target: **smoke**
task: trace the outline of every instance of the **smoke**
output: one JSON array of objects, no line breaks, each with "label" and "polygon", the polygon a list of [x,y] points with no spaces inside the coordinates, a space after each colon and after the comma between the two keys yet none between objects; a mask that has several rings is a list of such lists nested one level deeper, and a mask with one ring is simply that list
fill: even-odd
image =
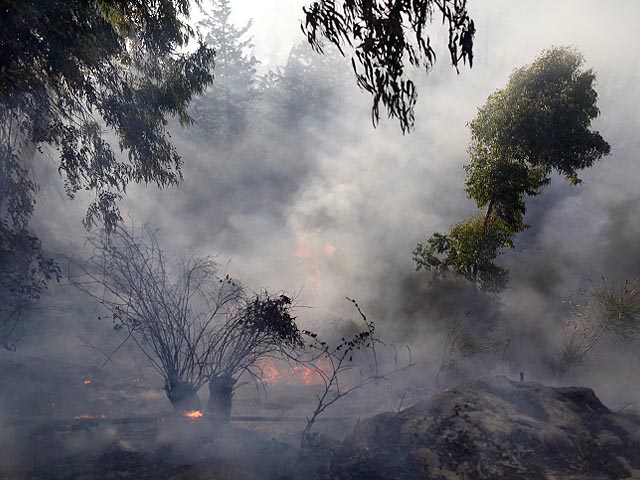
[{"label": "smoke", "polygon": [[[415,70],[420,95],[414,133],[403,136],[395,121],[384,119],[376,130],[370,125],[370,97],[356,89],[347,59],[331,58],[332,73],[323,64],[300,74],[319,98],[299,94],[291,85],[281,88],[278,99],[259,99],[249,108],[248,123],[230,145],[222,145],[209,136],[171,124],[173,140],[184,160],[184,182],[178,187],[159,191],[151,186],[132,186],[121,206],[126,219],[156,227],[162,246],[171,254],[211,255],[234,277],[255,289],[295,292],[301,321],[336,338],[357,329],[357,313],[344,297],[355,298],[385,340],[400,346],[410,345],[418,363],[411,383],[432,385],[446,334],[454,319],[462,319],[476,337],[510,339],[503,366],[500,352],[498,365],[513,376],[522,371],[531,379],[554,381],[551,362],[566,319],[567,301],[603,275],[619,282],[640,275],[640,195],[638,191],[640,139],[640,41],[631,34],[640,15],[640,3],[630,0],[606,6],[594,0],[528,2],[508,0],[485,2],[469,1],[477,30],[475,66],[455,74],[443,53],[429,76]],[[415,269],[410,255],[416,243],[474,213],[477,206],[463,192],[469,133],[466,124],[494,90],[505,85],[511,70],[531,62],[542,50],[553,45],[573,45],[584,54],[587,66],[596,70],[601,114],[594,125],[612,145],[612,154],[581,175],[584,183],[576,188],[557,176],[539,197],[528,199],[526,220],[533,227],[516,238],[515,249],[504,254],[499,261],[510,270],[510,285],[498,300],[489,298],[456,279],[436,279]],[[37,313],[19,354],[59,359],[99,366],[106,356],[86,343],[112,351],[123,338],[98,319],[98,312],[68,288],[54,287],[42,301],[51,308]],[[85,256],[81,222],[89,197],[80,195],[72,203],[64,197],[52,154],[49,162],[44,158],[35,175],[41,189],[33,225],[53,255]],[[240,25],[253,13],[255,52],[264,70],[283,68],[290,48],[303,40],[297,28],[279,28],[284,19],[294,21],[302,14],[263,9],[268,2],[245,2],[236,14]],[[575,380],[593,386],[607,401],[616,402],[638,393],[638,378],[618,380],[615,365],[625,362],[631,372],[638,362],[621,349],[602,348],[596,361]],[[148,373],[144,362],[129,345],[106,370]],[[442,47],[446,34],[436,20],[434,41]],[[482,362],[469,370],[478,374],[494,373]],[[149,388],[146,395],[159,403],[163,392]]]}]

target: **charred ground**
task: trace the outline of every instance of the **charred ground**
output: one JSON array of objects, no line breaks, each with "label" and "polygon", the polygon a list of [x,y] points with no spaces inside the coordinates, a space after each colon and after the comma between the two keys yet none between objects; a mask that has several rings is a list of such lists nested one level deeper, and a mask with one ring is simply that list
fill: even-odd
[{"label": "charred ground", "polygon": [[[238,409],[262,415],[250,417],[235,415],[229,425],[222,425],[209,417],[190,419],[160,408],[155,414],[118,417],[115,407],[108,415],[79,415],[69,418],[67,413],[29,416],[27,403],[3,420],[1,477],[15,479],[92,479],[115,478],[159,479],[248,479],[265,480],[306,478],[329,479],[498,479],[521,478],[605,479],[638,478],[640,469],[640,418],[636,414],[610,411],[589,388],[553,387],[533,382],[519,382],[500,376],[468,381],[437,394],[422,393],[410,398],[405,407],[371,416],[361,408],[345,408],[319,428],[313,444],[300,449],[297,440],[304,423],[294,410],[274,412],[273,405],[297,404],[299,413],[309,386],[275,390],[275,402],[245,398],[237,401]],[[102,408],[110,402],[134,405],[133,399],[147,397],[146,409],[158,405],[161,391],[154,402],[145,384],[127,390],[105,380],[73,389],[77,401]],[[30,370],[16,370],[26,383]],[[92,394],[80,394],[86,386],[94,390]],[[107,400],[106,391],[121,392]],[[367,393],[373,407],[376,394]],[[359,398],[359,406],[367,403]]]}]

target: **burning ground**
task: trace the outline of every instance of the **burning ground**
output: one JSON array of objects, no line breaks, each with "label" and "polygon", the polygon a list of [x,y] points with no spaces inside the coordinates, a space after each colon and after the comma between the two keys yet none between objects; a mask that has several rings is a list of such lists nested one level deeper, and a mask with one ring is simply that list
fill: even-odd
[{"label": "burning ground", "polygon": [[[337,409],[342,418],[328,419],[311,448],[300,449],[295,442],[302,426],[295,407],[283,412],[282,405],[307,404],[311,386],[293,374],[287,388],[268,388],[276,394],[268,401],[242,395],[229,425],[222,425],[199,411],[177,415],[161,407],[156,414],[119,417],[114,405],[120,402],[132,405],[146,397],[145,410],[158,406],[146,385],[112,384],[113,379],[105,378],[85,385],[84,379],[68,385],[69,398],[59,398],[58,413],[36,414],[41,407],[22,405],[22,409],[2,419],[0,475],[9,479],[92,479],[115,478],[158,479],[241,479],[264,480],[309,478],[326,479],[560,479],[607,479],[640,478],[640,418],[627,408],[625,412],[611,412],[588,388],[552,387],[533,382],[519,382],[501,376],[469,381],[438,394],[420,393],[416,404],[396,405],[393,410],[369,417],[370,410],[350,408]],[[36,372],[23,369],[14,376],[14,391],[22,390]],[[64,406],[73,397],[76,403],[65,408],[83,408],[90,413],[69,417]],[[377,400],[384,396],[379,389],[365,393]],[[38,371],[41,375],[52,371],[41,365]],[[108,414],[97,414],[99,408],[107,409]],[[361,396],[356,404],[368,404]],[[240,414],[249,412],[255,413],[251,418]],[[60,375],[55,381],[69,381]]]},{"label": "burning ground", "polygon": [[[56,362],[30,357],[7,363],[2,372],[3,409],[1,442],[0,477],[13,479],[120,478],[298,478],[296,472],[322,470],[326,452],[318,457],[303,455],[299,447],[301,431],[314,407],[314,396],[322,391],[320,380],[305,369],[269,361],[263,365],[266,376],[258,391],[252,383],[239,389],[235,396],[230,426],[221,423],[204,411],[175,412],[167,402],[164,390],[158,386],[158,378],[153,376],[118,377],[95,367],[87,368],[64,362]],[[352,432],[364,409],[374,412],[391,406],[370,394],[376,390],[353,395],[355,402],[347,402],[318,421],[315,431],[337,441]],[[395,400],[384,387],[375,389]]]}]

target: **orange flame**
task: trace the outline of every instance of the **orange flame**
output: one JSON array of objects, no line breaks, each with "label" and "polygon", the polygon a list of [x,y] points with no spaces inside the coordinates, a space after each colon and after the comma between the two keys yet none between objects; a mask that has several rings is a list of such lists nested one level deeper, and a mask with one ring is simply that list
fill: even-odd
[{"label": "orange flame", "polygon": [[325,256],[332,256],[334,255],[336,251],[336,247],[330,244],[326,244],[324,248],[323,247],[323,252]]},{"label": "orange flame", "polygon": [[307,276],[305,284],[315,296],[320,295],[322,284],[321,272],[325,269],[325,264],[328,258],[333,257],[336,253],[337,249],[332,243],[326,243],[321,247],[320,239],[316,238],[310,238],[306,235],[300,235],[296,241],[296,246],[294,254],[299,261],[302,272],[306,272]]},{"label": "orange flame", "polygon": [[88,385],[92,383],[93,382],[89,379],[85,379],[84,382],[85,385]]},{"label": "orange flame", "polygon": [[280,369],[273,360],[267,359],[262,361],[260,367],[262,371],[262,377],[265,382],[272,385],[317,385],[322,384],[322,377],[311,367],[302,365],[291,367],[285,364],[280,365]]},{"label": "orange flame", "polygon": [[280,383],[281,379],[281,375],[275,364],[272,360],[268,359],[260,363],[262,363],[260,367],[262,371],[262,376],[264,381],[270,384]]},{"label": "orange flame", "polygon": [[296,248],[295,252],[295,256],[300,259],[310,259],[314,257],[315,256],[313,250],[309,247],[300,245]]},{"label": "orange flame", "polygon": [[203,417],[203,412],[199,410],[192,410],[183,413],[183,416],[192,420],[194,420]]}]

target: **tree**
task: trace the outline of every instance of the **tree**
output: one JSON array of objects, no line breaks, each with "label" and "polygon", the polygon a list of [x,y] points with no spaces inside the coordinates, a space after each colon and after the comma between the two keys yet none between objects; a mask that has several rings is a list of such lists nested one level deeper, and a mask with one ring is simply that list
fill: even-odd
[{"label": "tree", "polygon": [[211,10],[201,9],[205,18],[198,23],[204,37],[204,43],[215,51],[216,64],[215,69],[215,81],[200,98],[195,99],[191,110],[193,118],[209,137],[212,135],[228,142],[234,140],[242,131],[246,123],[246,109],[256,94],[256,68],[259,62],[249,52],[252,48],[251,38],[247,36],[253,22],[248,22],[244,27],[238,28],[230,22],[231,9],[230,0],[219,0],[213,3]]},{"label": "tree", "polygon": [[32,308],[35,301],[39,298],[46,286],[46,281],[60,278],[60,267],[44,254],[39,240],[25,229],[13,233],[4,222],[0,222],[0,300],[0,347],[9,350],[16,350],[16,344],[22,336],[22,321],[26,313]]},{"label": "tree", "polygon": [[233,393],[238,380],[243,374],[247,374],[259,380],[263,377],[259,361],[268,357],[288,359],[294,357],[294,352],[303,347],[302,338],[295,321],[295,317],[291,316],[292,299],[283,294],[271,295],[265,292],[251,296],[243,296],[236,312],[229,316],[223,325],[215,325],[212,329],[207,345],[212,354],[207,364],[206,374],[209,384],[209,400],[208,409],[218,420],[225,422],[229,420]]},{"label": "tree", "polygon": [[233,388],[239,376],[245,373],[259,375],[258,360],[267,355],[274,355],[299,346],[300,338],[294,317],[290,316],[291,300],[284,295],[272,296],[265,292],[259,295],[247,295],[244,288],[227,275],[220,276],[218,267],[210,257],[183,257],[174,260],[167,258],[160,247],[154,232],[146,228],[139,235],[119,225],[112,231],[89,240],[94,249],[92,257],[81,268],[81,275],[71,277],[76,285],[102,306],[112,318],[116,330],[125,330],[164,380],[167,397],[177,411],[198,410],[202,407],[196,393],[208,381],[210,385],[210,408],[222,421],[229,418]]},{"label": "tree", "polygon": [[317,0],[303,10],[305,14],[303,30],[313,48],[322,53],[324,49],[323,40],[335,45],[344,56],[346,48],[352,49],[352,64],[358,85],[373,96],[372,119],[375,126],[380,118],[380,104],[386,108],[388,117],[398,119],[403,132],[411,131],[414,121],[414,109],[417,99],[417,92],[414,82],[405,75],[408,66],[423,67],[427,73],[437,59],[426,30],[436,11],[440,13],[443,21],[448,27],[448,50],[452,64],[457,70],[460,61],[467,62],[472,66],[475,26],[466,9],[466,0],[345,0],[338,2],[331,0]]},{"label": "tree", "polygon": [[413,253],[413,257],[418,269],[423,268],[439,273],[451,271],[473,282],[484,290],[491,292],[497,292],[505,288],[508,280],[508,271],[504,268],[493,263],[503,248],[512,246],[512,236],[501,221],[497,220],[485,226],[481,214],[454,225],[449,234],[435,233],[428,240],[426,245],[418,243]]},{"label": "tree", "polygon": [[336,52],[331,51],[321,55],[316,54],[308,44],[304,41],[291,48],[285,65],[261,77],[259,88],[260,97],[252,114],[260,131],[272,129],[271,135],[276,135],[281,138],[283,130],[291,135],[292,140],[304,143],[315,140],[306,137],[305,128],[309,121],[324,124],[335,120],[341,97],[336,93],[347,86],[345,81],[350,73],[342,57]]},{"label": "tree", "polygon": [[[118,0],[58,0],[26,2],[3,2],[0,23],[0,236],[0,288],[3,292],[0,324],[12,324],[20,318],[25,304],[39,296],[47,280],[58,276],[60,269],[44,254],[38,239],[29,229],[37,188],[24,161],[48,145],[59,152],[59,168],[67,194],[71,199],[82,189],[95,193],[84,220],[86,227],[98,222],[111,229],[120,218],[117,202],[130,182],[156,183],[159,187],[179,183],[181,161],[165,130],[166,116],[175,115],[185,124],[189,122],[186,107],[193,95],[200,92],[211,81],[210,68],[213,52],[202,44],[193,53],[181,53],[194,34],[181,18],[189,14],[189,2],[185,0],[128,1]],[[125,159],[120,159],[104,135],[105,130],[114,132],[120,150],[127,154]],[[3,336],[3,346],[13,344]]]},{"label": "tree", "polygon": [[486,208],[485,224],[494,213],[516,232],[524,227],[523,216],[525,212],[524,195],[536,196],[550,181],[553,170],[563,175],[574,185],[579,184],[578,171],[592,166],[594,162],[610,152],[610,147],[598,132],[590,129],[591,123],[600,113],[596,105],[597,93],[594,88],[595,74],[591,69],[583,70],[584,59],[574,48],[551,48],[544,52],[530,65],[518,69],[512,74],[506,87],[493,93],[470,124],[472,138],[469,150],[471,161],[465,168],[467,173],[466,190],[470,198],[475,199],[479,208]]},{"label": "tree", "polygon": [[472,138],[469,150],[471,161],[465,168],[467,175],[465,183],[468,196],[476,201],[478,208],[485,210],[483,214],[452,227],[450,235],[436,233],[428,240],[427,245],[418,244],[414,252],[417,269],[450,270],[489,290],[498,291],[506,286],[507,271],[493,262],[504,247],[513,248],[513,236],[530,227],[523,221],[526,210],[525,196],[537,196],[550,181],[550,175],[555,171],[567,177],[571,184],[579,184],[578,172],[610,152],[609,145],[598,132],[590,129],[591,121],[600,114],[596,105],[597,94],[593,87],[595,76],[593,70],[582,70],[583,57],[572,48],[554,48],[544,52],[530,65],[518,69],[512,74],[506,87],[493,93],[470,124]]},{"label": "tree", "polygon": [[[24,148],[29,145],[54,147],[60,154],[59,172],[65,177],[65,188],[71,199],[80,190],[92,190],[96,195],[88,210],[85,223],[92,226],[99,218],[107,227],[113,226],[119,217],[116,201],[130,182],[157,183],[160,187],[175,184],[180,180],[181,161],[165,130],[166,116],[175,114],[184,125],[189,122],[186,108],[193,95],[201,92],[212,79],[209,72],[214,52],[202,44],[192,53],[183,53],[184,48],[193,36],[193,32],[180,17],[189,15],[189,2],[185,0],[128,1],[116,0],[58,0],[53,2],[5,2],[2,18],[0,69],[0,121],[3,129],[2,162],[18,166]],[[105,127],[117,135],[119,148],[127,154],[126,160],[120,160],[102,134]],[[35,185],[25,180],[13,183],[21,187],[12,193],[33,199]],[[24,179],[25,170],[12,166],[13,174]]]}]

